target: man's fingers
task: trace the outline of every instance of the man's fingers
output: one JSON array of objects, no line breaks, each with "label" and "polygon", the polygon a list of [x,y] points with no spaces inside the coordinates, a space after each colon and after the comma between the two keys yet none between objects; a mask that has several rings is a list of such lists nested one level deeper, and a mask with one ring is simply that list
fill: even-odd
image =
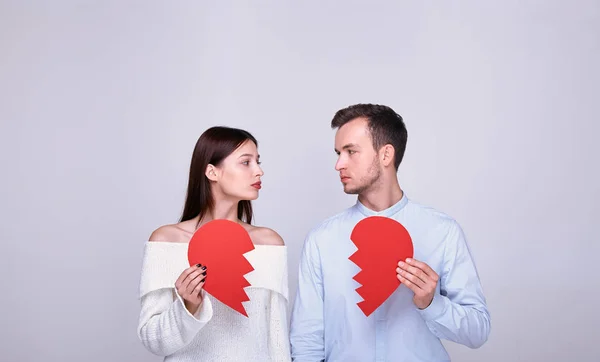
[{"label": "man's fingers", "polygon": [[406,263],[401,262],[397,265],[399,265],[399,269],[413,275],[418,278],[424,283],[428,283],[430,280],[429,276],[424,272],[420,269],[414,266],[412,266]]},{"label": "man's fingers", "polygon": [[437,282],[438,278],[437,274],[430,266],[425,263],[421,262],[421,261],[410,258],[409,258],[405,261],[409,264],[415,267],[416,267],[422,271],[430,278],[434,281]]},{"label": "man's fingers", "polygon": [[418,286],[419,288],[424,289],[427,284],[427,280],[423,280],[419,275],[423,275],[424,274],[417,269],[413,268],[414,272],[412,270],[410,271],[403,270],[399,268],[396,268],[396,273],[400,274],[404,279],[407,279],[412,283]]},{"label": "man's fingers", "polygon": [[402,283],[406,286],[412,291],[416,294],[420,293],[422,290],[421,288],[406,278],[399,274],[397,274],[397,277],[400,281]]}]

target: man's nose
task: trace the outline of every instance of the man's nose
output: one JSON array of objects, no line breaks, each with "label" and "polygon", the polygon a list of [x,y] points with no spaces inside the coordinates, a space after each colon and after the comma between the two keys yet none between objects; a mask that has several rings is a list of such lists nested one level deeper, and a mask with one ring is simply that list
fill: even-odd
[{"label": "man's nose", "polygon": [[345,161],[342,157],[339,157],[335,165],[336,172],[337,171],[339,171],[345,168],[346,168]]}]

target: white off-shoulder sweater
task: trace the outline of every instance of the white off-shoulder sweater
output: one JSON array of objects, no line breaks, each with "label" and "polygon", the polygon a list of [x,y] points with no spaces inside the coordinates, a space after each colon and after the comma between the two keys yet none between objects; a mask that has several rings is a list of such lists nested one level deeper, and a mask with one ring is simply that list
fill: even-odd
[{"label": "white off-shoulder sweater", "polygon": [[287,318],[288,293],[287,246],[255,245],[255,249],[245,255],[255,270],[245,276],[251,285],[245,289],[250,301],[242,302],[249,317],[243,316],[205,292],[203,304],[193,316],[185,307],[183,301],[174,287],[176,281],[182,271],[189,267],[187,256],[188,243],[162,242],[147,242],[145,246],[140,284],[141,309],[138,328],[138,336],[145,347],[154,354],[165,357],[163,361],[194,362],[256,361],[265,362],[291,362]]}]

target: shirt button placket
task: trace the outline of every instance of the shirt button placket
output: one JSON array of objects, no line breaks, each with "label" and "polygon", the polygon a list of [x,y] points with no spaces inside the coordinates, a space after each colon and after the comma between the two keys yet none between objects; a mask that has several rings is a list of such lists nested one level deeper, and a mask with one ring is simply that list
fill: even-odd
[{"label": "shirt button placket", "polygon": [[382,308],[378,308],[375,312],[376,324],[376,333],[375,338],[376,342],[375,361],[378,362],[385,362],[386,360],[385,352],[386,346],[385,342],[386,340],[386,322],[384,312]]}]

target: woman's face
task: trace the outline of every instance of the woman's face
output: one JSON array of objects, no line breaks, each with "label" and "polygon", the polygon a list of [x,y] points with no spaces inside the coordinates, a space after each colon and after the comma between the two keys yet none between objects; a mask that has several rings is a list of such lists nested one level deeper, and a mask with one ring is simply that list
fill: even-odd
[{"label": "woman's face", "polygon": [[214,174],[209,176],[210,179],[215,181],[222,194],[229,198],[244,200],[253,200],[257,198],[261,187],[261,178],[264,174],[260,166],[258,150],[255,143],[249,140],[242,144],[231,154],[222,161],[220,165],[214,168]]}]

